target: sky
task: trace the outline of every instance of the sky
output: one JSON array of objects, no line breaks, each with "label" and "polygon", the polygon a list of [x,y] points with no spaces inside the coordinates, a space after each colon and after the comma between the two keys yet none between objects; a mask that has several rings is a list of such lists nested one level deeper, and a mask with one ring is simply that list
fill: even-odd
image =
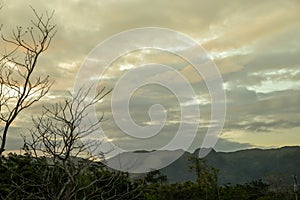
[{"label": "sky", "polygon": [[[170,29],[187,35],[199,44],[216,65],[222,76],[227,102],[227,107],[225,123],[221,134],[214,148],[218,151],[231,151],[250,148],[270,148],[299,145],[300,133],[300,2],[296,0],[272,0],[258,1],[234,0],[230,1],[204,0],[191,0],[187,1],[171,0],[125,0],[119,1],[115,0],[83,1],[75,0],[59,1],[16,0],[12,1],[1,1],[0,22],[3,26],[4,33],[17,25],[30,25],[30,20],[34,18],[30,5],[39,12],[56,11],[52,22],[57,25],[57,32],[48,51],[44,53],[38,63],[37,74],[46,74],[55,81],[50,91],[43,99],[21,114],[11,128],[7,142],[7,150],[18,150],[22,145],[20,134],[26,135],[32,124],[31,118],[42,112],[42,105],[49,105],[63,99],[73,87],[79,70],[87,55],[100,43],[118,33],[136,28],[151,27],[158,27]],[[142,141],[124,134],[117,126],[113,118],[110,105],[112,94],[108,95],[97,107],[97,113],[104,112],[104,120],[101,125],[107,137],[115,144],[125,148],[153,149],[158,148],[168,143],[173,137],[181,123],[187,123],[180,120],[180,108],[176,96],[164,88],[156,85],[151,85],[137,89],[131,98],[131,116],[136,123],[142,126],[154,124],[148,116],[148,111],[152,104],[160,104],[164,106],[168,116],[163,128],[158,135]],[[169,52],[151,49],[131,52],[124,55],[114,61],[105,73],[98,83],[109,89],[114,87],[120,77],[131,70],[148,63],[159,63],[173,67],[189,81],[195,91],[197,98],[185,103],[199,105],[201,116],[192,116],[191,120],[199,124],[197,135],[189,150],[192,151],[199,147],[210,124],[211,110],[211,99],[204,81],[185,60]]]}]

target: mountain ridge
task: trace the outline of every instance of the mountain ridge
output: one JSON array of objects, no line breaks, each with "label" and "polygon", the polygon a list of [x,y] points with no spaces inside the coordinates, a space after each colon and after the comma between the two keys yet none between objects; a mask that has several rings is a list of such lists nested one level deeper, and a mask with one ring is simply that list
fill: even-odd
[{"label": "mountain ridge", "polygon": [[[278,178],[282,176],[285,182],[292,182],[292,176],[294,173],[300,175],[300,146],[288,146],[286,147],[267,149],[261,149],[257,148],[240,150],[233,152],[219,152],[212,150],[205,158],[208,164],[220,170],[219,173],[219,180],[220,184],[232,183],[233,184],[242,184],[254,180],[260,179],[265,180],[271,176]],[[188,161],[188,157],[197,153],[200,149],[196,149],[192,154],[187,152],[180,158],[170,165],[160,170],[162,173],[166,174],[170,181],[171,182],[181,182],[191,180],[196,180],[196,176],[194,172],[190,172],[188,169],[189,162]],[[183,174],[182,176],[178,175],[178,170]],[[170,173],[177,170],[177,174]]]},{"label": "mountain ridge", "polygon": [[[266,149],[255,148],[239,150],[232,152],[222,152],[211,149],[210,153],[205,158],[208,164],[209,165],[219,169],[219,184],[225,184],[229,183],[234,184],[241,184],[255,180],[260,180],[258,179],[266,180],[270,177],[277,179],[281,178],[283,182],[292,183],[292,175],[297,173],[300,177],[300,146],[285,146],[285,147]],[[150,158],[145,158],[145,162],[141,162],[138,164],[140,168],[147,167],[154,162],[161,162],[174,154],[182,152],[182,155],[176,160],[169,165],[159,170],[166,175],[170,183],[189,181],[196,181],[196,174],[188,169],[190,164],[188,160],[191,155],[197,156],[200,149],[197,149],[192,153],[181,150],[171,151],[150,151],[142,150],[136,151],[135,155],[143,157],[145,153],[151,152],[155,152],[155,154],[161,155],[160,160],[156,156],[155,161]],[[121,157],[127,159],[130,154],[125,152]]]}]

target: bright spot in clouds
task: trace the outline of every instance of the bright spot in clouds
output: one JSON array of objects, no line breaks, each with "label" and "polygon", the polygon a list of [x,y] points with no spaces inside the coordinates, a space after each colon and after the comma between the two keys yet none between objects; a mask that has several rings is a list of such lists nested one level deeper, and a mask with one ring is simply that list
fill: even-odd
[{"label": "bright spot in clouds", "polygon": [[[27,1],[3,1],[2,8],[0,14],[2,29],[30,23],[33,16],[29,4],[39,12],[55,10],[54,22],[58,27],[58,31],[48,50],[38,64],[38,74],[49,74],[51,80],[55,81],[48,96],[42,100],[24,114],[40,113],[42,105],[48,106],[63,98],[73,86],[77,71],[90,51],[106,39],[115,34],[135,28],[150,27],[159,27],[168,28],[181,32],[194,39],[202,46],[210,57],[216,62],[224,80],[224,87],[227,93],[228,101],[227,116],[223,133],[225,143],[220,150],[231,151],[237,148],[281,146],[298,144],[300,140],[299,130],[300,112],[299,100],[300,96],[300,28],[300,1],[258,1],[235,0],[229,1],[207,0],[192,0],[188,2],[177,0],[171,2],[164,0],[150,2],[143,0],[104,1],[66,1],[62,4],[60,0],[55,0],[42,4],[37,0]],[[145,105],[157,101],[168,108],[170,119],[166,123],[168,127],[163,134],[168,135],[174,134],[180,119],[175,111],[180,110],[180,106],[197,105],[201,106],[201,121],[209,121],[211,109],[209,96],[203,81],[188,64],[181,60],[158,51],[152,54],[149,48],[133,54],[124,55],[119,61],[119,65],[112,64],[104,75],[87,72],[92,80],[99,80],[106,88],[111,89],[123,73],[147,63],[159,63],[171,66],[182,73],[192,84],[198,97],[187,101],[181,105],[172,98],[172,93],[152,93],[148,95],[147,90],[140,89],[140,94],[149,98],[137,98],[138,108],[133,111],[137,119],[146,119],[140,124],[157,123],[148,121],[146,112],[141,112]],[[105,119],[102,124],[116,141],[127,143],[132,141],[122,134],[115,136],[118,129],[112,122],[109,94],[106,99],[96,107],[100,113],[104,113]],[[21,118],[14,126],[23,126],[24,130],[31,126],[32,122],[26,118]],[[201,129],[191,150],[199,147],[201,143],[201,137],[206,132]],[[185,47],[179,46],[169,51],[184,51]],[[9,149],[20,149],[16,144],[10,143]],[[268,125],[268,132],[255,132],[255,130],[264,130]],[[20,133],[12,128],[12,135],[16,136]],[[15,95],[14,91],[6,91],[7,95]],[[166,142],[162,139],[153,142]],[[107,49],[108,53],[115,49]],[[195,123],[198,118],[190,121]],[[165,78],[162,74],[159,78]],[[260,119],[259,122],[252,119]]]}]

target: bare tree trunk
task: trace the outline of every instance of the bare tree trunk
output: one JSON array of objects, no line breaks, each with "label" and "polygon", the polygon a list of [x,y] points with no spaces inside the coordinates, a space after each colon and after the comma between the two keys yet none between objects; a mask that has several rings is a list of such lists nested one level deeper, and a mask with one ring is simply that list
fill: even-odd
[{"label": "bare tree trunk", "polygon": [[44,14],[39,14],[32,8],[34,14],[36,19],[32,21],[32,27],[28,27],[24,29],[20,26],[13,30],[11,38],[1,35],[2,40],[14,48],[8,52],[5,52],[0,61],[0,124],[5,124],[2,132],[0,150],[0,156],[5,150],[7,137],[10,127],[19,114],[21,112],[26,109],[46,95],[52,84],[48,76],[44,77],[39,76],[35,77],[33,75],[36,70],[37,63],[41,54],[47,50],[56,32],[55,26],[50,24],[52,18],[54,13],[43,15]]}]

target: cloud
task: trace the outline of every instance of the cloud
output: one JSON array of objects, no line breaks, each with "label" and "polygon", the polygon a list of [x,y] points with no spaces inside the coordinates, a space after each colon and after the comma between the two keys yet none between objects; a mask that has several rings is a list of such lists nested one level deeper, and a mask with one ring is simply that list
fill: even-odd
[{"label": "cloud", "polygon": [[[77,71],[90,51],[98,44],[113,35],[129,29],[153,26],[173,29],[183,33],[199,42],[205,49],[209,57],[213,58],[222,75],[227,95],[228,108],[224,134],[230,135],[230,139],[221,137],[218,144],[220,149],[227,150],[246,148],[256,146],[273,145],[267,141],[260,141],[277,134],[282,130],[282,135],[292,130],[285,139],[284,144],[294,144],[295,140],[300,139],[295,132],[299,127],[297,122],[300,120],[299,109],[300,96],[299,91],[300,74],[299,69],[300,55],[300,19],[299,14],[300,4],[297,0],[285,1],[274,0],[258,1],[235,0],[228,2],[221,2],[217,0],[193,0],[188,2],[177,0],[156,0],[152,1],[138,0],[79,1],[75,0],[62,2],[57,0],[40,3],[36,0],[31,0],[24,2],[4,1],[0,15],[4,33],[10,34],[10,29],[19,24],[25,26],[29,25],[33,15],[29,7],[30,4],[39,12],[55,10],[54,22],[57,26],[58,31],[48,51],[43,55],[39,61],[36,75],[49,75],[55,82],[50,92],[43,99],[28,110],[14,125],[19,129],[12,129],[9,137],[9,141],[15,141],[14,135],[31,126],[30,115],[41,112],[41,105],[47,105],[59,101],[68,95],[68,90],[72,90]],[[108,88],[113,88],[117,80],[123,75],[129,71],[145,64],[154,62],[167,65],[177,70],[190,82],[196,93],[198,100],[186,98],[184,105],[199,103],[201,114],[200,120],[205,121],[204,127],[198,133],[197,140],[192,148],[197,148],[201,143],[210,118],[210,98],[203,77],[197,74],[193,66],[177,56],[168,53],[154,50],[132,52],[116,60],[106,71],[100,83]],[[149,107],[156,103],[163,104],[168,112],[168,126],[163,129],[161,138],[156,137],[141,143],[150,148],[152,143],[156,147],[163,145],[173,136],[180,120],[180,106],[174,94],[161,88],[153,87],[143,87],[136,91],[132,99],[132,117],[140,124],[150,123],[147,113]],[[130,138],[122,134],[112,119],[109,94],[97,108],[97,113],[104,112],[107,120],[103,123],[104,128],[116,142],[126,145]],[[157,80],[168,77],[170,82],[177,83],[170,72],[156,76]],[[92,71],[86,71],[86,75],[95,80],[101,77]],[[19,142],[9,142],[9,149],[19,149]],[[123,94],[119,94],[118,104],[121,108],[124,102],[122,98]],[[274,141],[274,145],[279,145],[279,141]],[[107,49],[108,53],[115,49]]]},{"label": "cloud", "polygon": [[216,151],[225,152],[236,150],[246,149],[256,147],[258,146],[254,146],[251,144],[247,143],[243,143],[235,142],[221,138],[220,138],[217,143],[215,147],[214,148]]}]

